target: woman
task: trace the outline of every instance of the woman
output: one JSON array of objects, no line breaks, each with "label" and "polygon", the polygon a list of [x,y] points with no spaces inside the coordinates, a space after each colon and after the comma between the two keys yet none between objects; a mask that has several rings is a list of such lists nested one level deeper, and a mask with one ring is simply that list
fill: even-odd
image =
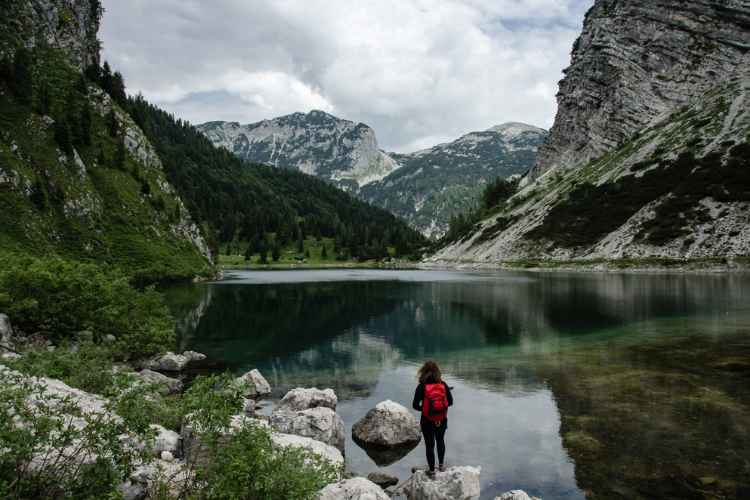
[{"label": "woman", "polygon": [[433,477],[435,470],[435,456],[434,449],[437,444],[439,470],[444,471],[445,443],[444,439],[447,426],[447,415],[448,407],[453,405],[453,398],[449,387],[442,379],[441,372],[437,364],[431,360],[424,363],[418,372],[419,384],[416,389],[413,401],[413,408],[421,413],[420,425],[426,447],[426,454],[429,467],[429,475]]}]

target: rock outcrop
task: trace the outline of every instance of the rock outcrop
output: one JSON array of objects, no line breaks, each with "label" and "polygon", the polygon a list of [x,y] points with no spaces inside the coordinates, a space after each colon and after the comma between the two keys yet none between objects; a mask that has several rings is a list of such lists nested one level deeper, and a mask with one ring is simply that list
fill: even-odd
[{"label": "rock outcrop", "polygon": [[258,399],[268,395],[271,393],[271,389],[270,385],[260,372],[259,370],[254,369],[238,377],[236,380],[237,385],[242,388],[243,394],[246,398]]},{"label": "rock outcrop", "polygon": [[414,445],[421,440],[421,433],[418,421],[405,407],[390,400],[387,400],[379,403],[352,427],[352,437],[364,445],[371,445],[383,447],[394,447]]},{"label": "rock outcrop", "polygon": [[273,429],[281,433],[292,434],[311,438],[335,447],[343,454],[345,449],[345,428],[342,418],[333,410],[326,407],[315,407],[300,411],[277,410],[272,414],[270,422]]},{"label": "rock outcrop", "polygon": [[143,369],[135,375],[147,385],[154,385],[158,387],[158,391],[163,395],[168,395],[182,392],[183,384],[179,379],[172,378],[158,372],[148,369]]},{"label": "rock outcrop", "polygon": [[399,481],[397,477],[381,472],[374,472],[367,475],[367,479],[372,482],[384,489],[392,486],[396,486]]},{"label": "rock outcrop", "polygon": [[207,359],[204,354],[191,351],[186,351],[181,354],[177,354],[170,351],[162,355],[157,356],[149,361],[147,364],[148,369],[152,370],[170,372],[180,372],[187,368],[190,363],[198,362]]},{"label": "rock outcrop", "polygon": [[719,2],[711,0],[597,0],[586,16],[582,33],[574,45],[571,64],[560,83],[557,118],[547,141],[541,149],[531,177],[537,177],[556,166],[569,167],[581,165],[618,147],[666,113],[674,111],[729,79],[750,48],[750,6],[746,0],[730,0]]},{"label": "rock outcrop", "polygon": [[322,390],[315,388],[296,388],[289,391],[278,404],[277,410],[299,411],[319,407],[329,408],[335,411],[338,401],[335,392],[330,388]]},{"label": "rock outcrop", "polygon": [[0,313],[0,345],[8,347],[12,346],[13,329],[9,317],[5,314]]},{"label": "rock outcrop", "polygon": [[462,467],[452,467],[443,472],[436,472],[434,478],[429,477],[425,471],[417,471],[412,476],[399,490],[398,494],[404,494],[408,500],[477,500],[480,495],[480,483],[479,479],[481,468],[477,467],[464,466]]},{"label": "rock outcrop", "polygon": [[356,477],[328,485],[319,492],[317,500],[389,500],[390,498],[379,486],[364,478]]},{"label": "rock outcrop", "polygon": [[100,0],[83,0],[72,2],[63,2],[59,0],[15,0],[0,4],[0,32],[12,34],[9,38],[0,37],[0,58],[20,45],[30,48],[42,44],[64,50],[70,56],[70,62],[78,68],[83,69],[90,65],[99,63],[99,44],[97,37],[101,13]]}]

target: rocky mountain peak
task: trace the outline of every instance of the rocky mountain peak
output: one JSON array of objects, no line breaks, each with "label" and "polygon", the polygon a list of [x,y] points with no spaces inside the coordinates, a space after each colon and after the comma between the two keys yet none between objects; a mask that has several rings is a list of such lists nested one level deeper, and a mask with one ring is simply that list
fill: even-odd
[{"label": "rocky mountain peak", "polygon": [[229,122],[208,122],[197,127],[216,145],[225,148],[242,158],[252,162],[268,164],[279,167],[294,168],[309,174],[324,178],[346,189],[355,189],[383,178],[401,166],[391,156],[379,149],[375,133],[370,127],[364,124],[338,118],[322,110],[313,110],[307,113],[300,112],[245,125]]},{"label": "rocky mountain peak", "polygon": [[586,16],[582,33],[573,48],[571,64],[560,84],[557,116],[548,141],[541,150],[531,177],[536,177],[556,166],[567,167],[582,164],[616,148],[633,135],[659,119],[729,78],[750,48],[747,29],[750,24],[750,3],[746,0],[597,0]]},{"label": "rocky mountain peak", "polygon": [[508,122],[491,127],[486,131],[500,134],[505,140],[511,140],[528,133],[546,136],[547,131],[541,128],[523,123],[517,122]]}]

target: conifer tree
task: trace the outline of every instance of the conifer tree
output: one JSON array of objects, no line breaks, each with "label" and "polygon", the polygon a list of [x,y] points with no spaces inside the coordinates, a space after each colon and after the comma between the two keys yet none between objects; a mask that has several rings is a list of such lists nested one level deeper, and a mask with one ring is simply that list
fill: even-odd
[{"label": "conifer tree", "polygon": [[19,47],[14,55],[13,70],[12,87],[14,95],[23,103],[30,104],[32,99],[33,91],[32,60],[30,51],[24,47]]},{"label": "conifer tree", "polygon": [[124,141],[121,137],[118,141],[114,160],[114,164],[116,168],[123,169],[125,165],[126,155]]},{"label": "conifer tree", "polygon": [[59,117],[55,122],[54,131],[54,137],[60,148],[68,156],[73,153],[73,147],[71,141],[69,129],[67,121],[63,117]]},{"label": "conifer tree", "polygon": [[114,109],[115,108],[111,108],[107,114],[105,120],[110,137],[117,137],[119,133],[119,125]]},{"label": "conifer tree", "polygon": [[280,260],[281,252],[280,245],[277,243],[275,243],[272,248],[272,258],[274,262],[278,262],[279,258]]},{"label": "conifer tree", "polygon": [[86,145],[91,145],[92,116],[90,106],[87,101],[82,108],[79,119],[79,123],[81,144]]},{"label": "conifer tree", "polygon": [[325,244],[324,246],[323,244],[321,253],[321,257],[323,260],[327,260],[328,258],[327,248]]},{"label": "conifer tree", "polygon": [[123,106],[127,104],[127,98],[124,81],[122,74],[117,70],[112,76],[111,83],[111,87],[109,92],[112,98],[119,104]]},{"label": "conifer tree", "polygon": [[51,111],[51,98],[48,84],[45,82],[40,85],[38,98],[37,101],[38,102],[37,109],[38,113],[42,115],[49,115]]},{"label": "conifer tree", "polygon": [[112,72],[109,63],[105,61],[101,70],[100,75],[100,85],[104,91],[111,95],[112,87]]}]

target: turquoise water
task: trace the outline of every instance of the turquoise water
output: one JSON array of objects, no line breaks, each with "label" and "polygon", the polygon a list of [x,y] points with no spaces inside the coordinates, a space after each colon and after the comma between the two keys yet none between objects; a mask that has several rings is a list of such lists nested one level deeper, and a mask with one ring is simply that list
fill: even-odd
[{"label": "turquoise water", "polygon": [[[517,487],[547,499],[614,498],[652,498],[658,480],[659,498],[740,498],[746,488],[750,421],[748,417],[750,358],[750,279],[742,275],[674,275],[342,270],[233,272],[219,282],[171,288],[167,294],[179,321],[180,348],[198,350],[236,374],[258,367],[274,387],[273,401],[295,386],[333,387],[340,399],[338,410],[347,427],[346,460],[350,469],[364,475],[380,467],[350,439],[351,426],[379,401],[390,399],[410,408],[419,364],[429,358],[438,360],[457,401],[449,415],[447,463],[482,466],[483,499]],[[425,464],[422,444],[400,460],[381,469],[405,479],[411,467]],[[727,440],[711,444],[712,422],[719,422]],[[684,436],[678,461],[672,454],[674,436]]]}]

